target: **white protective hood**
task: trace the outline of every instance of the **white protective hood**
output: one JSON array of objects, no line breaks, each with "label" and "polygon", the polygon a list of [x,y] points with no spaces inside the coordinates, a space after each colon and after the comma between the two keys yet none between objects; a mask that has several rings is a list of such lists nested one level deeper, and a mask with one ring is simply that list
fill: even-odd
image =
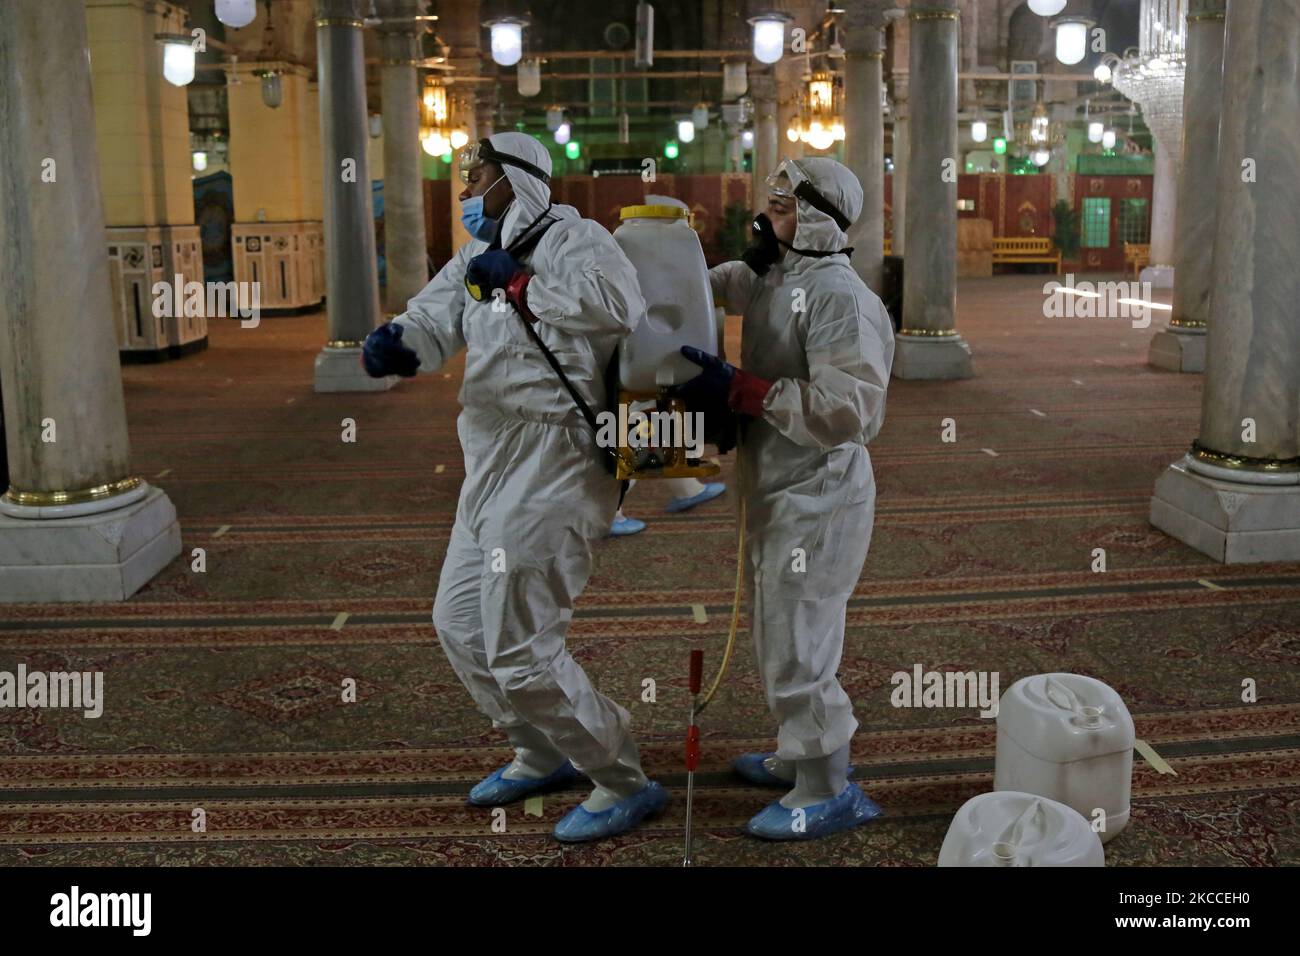
[{"label": "white protective hood", "polygon": [[[812,157],[786,161],[784,167],[791,175],[791,188],[797,186],[802,179],[807,179],[819,193],[853,222],[862,213],[863,193],[857,177],[844,165],[829,157]],[[830,216],[816,209],[802,198],[797,204],[798,220],[793,247],[816,251],[836,251],[849,247],[848,235]],[[786,268],[794,268],[810,260],[793,252],[787,252]]]},{"label": "white protective hood", "polygon": [[[579,218],[577,211],[570,206],[558,205],[551,206],[551,191],[549,185],[517,166],[502,163],[502,169],[515,194],[515,199],[505,216],[502,246],[507,246],[550,205],[553,217],[560,220]],[[552,170],[552,163],[548,151],[532,136],[513,131],[494,134],[488,138],[495,151],[518,157],[538,167],[550,175]]]}]

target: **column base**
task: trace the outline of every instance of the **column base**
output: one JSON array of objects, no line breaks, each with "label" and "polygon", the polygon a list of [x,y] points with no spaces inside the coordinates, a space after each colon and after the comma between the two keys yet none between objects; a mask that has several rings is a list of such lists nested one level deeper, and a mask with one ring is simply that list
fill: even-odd
[{"label": "column base", "polygon": [[316,356],[314,391],[318,393],[341,392],[376,392],[389,390],[398,382],[398,376],[387,376],[380,378],[372,378],[365,371],[360,362],[361,348],[332,348],[326,347]]},{"label": "column base", "polygon": [[1300,484],[1267,485],[1218,480],[1193,472],[1186,456],[1168,467],[1157,481],[1150,509],[1150,523],[1158,529],[1225,564],[1300,561]]},{"label": "column base", "polygon": [[1154,334],[1149,346],[1148,357],[1148,365],[1176,372],[1200,373],[1205,371],[1207,334],[1203,331],[1194,332],[1178,330],[1174,327],[1169,327]]},{"label": "column base", "polygon": [[892,373],[893,377],[906,380],[951,380],[968,378],[973,376],[970,345],[958,335],[948,336],[916,336],[907,334],[905,330],[895,336],[895,352]]},{"label": "column base", "polygon": [[181,533],[174,506],[162,490],[149,487],[145,496],[119,509],[72,517],[48,519],[14,518],[0,513],[0,603],[29,602],[97,602],[126,600],[181,553]]},{"label": "column base", "polygon": [[1167,265],[1152,265],[1142,269],[1139,275],[1139,281],[1151,284],[1152,289],[1172,289],[1174,284],[1174,267]]}]

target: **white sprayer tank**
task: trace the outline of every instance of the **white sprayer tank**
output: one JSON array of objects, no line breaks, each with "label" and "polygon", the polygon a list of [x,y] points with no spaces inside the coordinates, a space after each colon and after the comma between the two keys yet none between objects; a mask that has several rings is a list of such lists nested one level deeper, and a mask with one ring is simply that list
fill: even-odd
[{"label": "white sprayer tank", "polygon": [[701,368],[680,355],[681,345],[690,345],[712,354],[718,353],[713,301],[706,263],[697,234],[689,225],[689,211],[678,201],[648,196],[648,204],[624,207],[620,214],[622,223],[612,234],[635,268],[648,312],[630,335],[623,337],[620,348],[620,385],[627,391],[653,391],[662,385],[681,384],[697,376]]},{"label": "white sprayer tank", "polygon": [[939,867],[1051,867],[1104,866],[1104,853],[1098,835],[1081,815],[1069,806],[1034,794],[1010,791],[995,791],[981,794],[968,800],[955,814],[940,850],[938,861]]},{"label": "white sprayer tank", "polygon": [[994,790],[1018,791],[1036,794],[1069,805],[1090,821],[1097,818],[1097,809],[1105,811],[1105,828],[1099,834],[1103,843],[1117,835],[1129,821],[1133,747],[1135,736],[1133,720],[1119,695],[1102,681],[1076,674],[1052,673],[1023,678],[1011,685],[998,704]]}]

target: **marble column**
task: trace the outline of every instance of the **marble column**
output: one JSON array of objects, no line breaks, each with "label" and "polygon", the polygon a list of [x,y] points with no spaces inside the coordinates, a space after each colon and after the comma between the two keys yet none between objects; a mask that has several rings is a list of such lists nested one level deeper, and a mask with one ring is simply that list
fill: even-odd
[{"label": "marble column", "polygon": [[910,29],[909,69],[913,96],[906,206],[908,253],[904,268],[903,325],[897,338],[893,375],[906,379],[959,379],[972,375],[970,347],[955,330],[958,147],[957,138],[959,13],[956,0],[925,0],[909,9]]},{"label": "marble column", "polygon": [[[1300,86],[1295,83],[1295,65],[1300,59],[1300,4],[1235,1],[1227,9],[1217,188],[1218,201],[1200,433],[1188,454],[1168,468],[1156,483],[1150,514],[1152,525],[1224,563],[1300,560],[1300,325],[1296,311],[1300,298]],[[1254,181],[1242,174],[1247,159],[1256,162]]]},{"label": "marble column", "polygon": [[906,179],[908,166],[910,133],[908,124],[909,114],[908,57],[910,50],[910,31],[907,16],[894,16],[890,22],[893,67],[892,82],[893,101],[892,153],[893,163],[891,198],[891,233],[892,255],[902,257],[905,253],[906,223]]},{"label": "marble column", "polygon": [[853,7],[846,20],[845,95],[845,163],[858,178],[863,190],[863,205],[861,213],[849,232],[849,243],[855,250],[851,261],[862,280],[878,295],[881,291],[883,260],[883,226],[884,222],[883,175],[884,133],[881,107],[884,9],[879,5]]},{"label": "marble column", "polygon": [[1141,281],[1150,283],[1155,288],[1171,288],[1174,284],[1174,264],[1179,168],[1179,152],[1181,148],[1181,130],[1173,131],[1160,128],[1164,125],[1148,116],[1148,123],[1152,127],[1154,146],[1154,165],[1150,252],[1150,263],[1140,274]]},{"label": "marble column", "polygon": [[905,256],[907,177],[910,147],[909,110],[907,77],[895,74],[894,84],[895,94],[893,105],[894,120],[892,133],[893,165],[891,176],[891,242],[892,256]]},{"label": "marble column", "polygon": [[777,129],[777,86],[775,76],[750,74],[750,94],[753,99],[755,108],[755,139],[752,162],[751,188],[751,202],[755,210],[762,210],[766,204],[766,179],[775,169],[779,160],[780,147],[778,137],[785,134]]},{"label": "marble column", "polygon": [[388,313],[400,313],[429,280],[425,229],[421,148],[419,137],[420,86],[416,66],[422,57],[420,38],[424,23],[413,18],[426,12],[427,0],[378,0],[377,11],[385,21],[379,28],[382,63],[381,82],[384,141],[384,219],[386,270],[386,305]]},{"label": "marble column", "polygon": [[0,500],[0,601],[106,601],[127,599],[180,553],[181,543],[175,509],[165,494],[130,473],[127,425],[110,286],[99,163],[88,61],[85,7],[78,3],[54,17],[46,0],[11,0],[0,19],[0,272],[6,285],[0,300],[0,364],[11,485]]},{"label": "marble column", "polygon": [[371,180],[368,167],[368,128],[363,42],[363,16],[368,5],[364,0],[317,0],[316,20],[323,171],[325,257],[329,340],[315,360],[315,391],[321,392],[379,391],[392,387],[397,377],[369,378],[360,364],[361,344],[367,334],[379,323],[380,313]]},{"label": "marble column", "polygon": [[1186,64],[1183,109],[1184,124],[1182,168],[1178,183],[1175,246],[1175,274],[1172,316],[1167,328],[1156,333],[1149,347],[1148,364],[1173,371],[1202,372],[1205,368],[1205,348],[1210,298],[1213,285],[1212,255],[1216,223],[1218,153],[1226,0],[1192,0],[1187,18]]}]

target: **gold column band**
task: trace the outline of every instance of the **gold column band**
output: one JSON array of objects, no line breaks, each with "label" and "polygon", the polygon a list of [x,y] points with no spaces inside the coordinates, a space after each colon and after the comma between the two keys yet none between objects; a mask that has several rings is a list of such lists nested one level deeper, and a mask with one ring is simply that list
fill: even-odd
[{"label": "gold column band", "polygon": [[955,330],[940,330],[918,329],[904,328],[900,329],[899,335],[939,337],[957,336],[959,333]]},{"label": "gold column band", "polygon": [[418,67],[424,62],[423,59],[394,59],[386,58],[380,60],[380,65],[387,66],[413,66]]},{"label": "gold column band", "polygon": [[910,10],[908,14],[909,19],[914,20],[955,20],[959,18],[959,11],[955,10]]},{"label": "gold column band", "polygon": [[315,27],[325,27],[327,26],[338,27],[364,28],[364,23],[362,20],[349,18],[321,18],[314,21]]},{"label": "gold column band", "polygon": [[1208,328],[1208,324],[1205,320],[1184,319],[1175,317],[1170,320],[1168,324],[1172,327],[1178,328],[1197,329],[1204,329]]},{"label": "gold column band", "polygon": [[331,340],[326,343],[326,348],[341,349],[361,348],[364,344],[364,340]]},{"label": "gold column band", "polygon": [[142,480],[137,477],[128,477],[116,481],[89,488],[70,491],[21,491],[11,486],[3,498],[18,505],[40,507],[81,503],[103,499],[127,492],[139,485]]},{"label": "gold column band", "polygon": [[1188,22],[1192,22],[1206,20],[1225,20],[1225,12],[1209,12],[1198,14],[1189,14],[1184,18]]},{"label": "gold column band", "polygon": [[1197,460],[1223,468],[1267,472],[1289,472],[1300,471],[1300,456],[1288,459],[1253,458],[1248,456],[1227,454],[1207,448],[1198,441],[1193,441],[1191,455]]}]

